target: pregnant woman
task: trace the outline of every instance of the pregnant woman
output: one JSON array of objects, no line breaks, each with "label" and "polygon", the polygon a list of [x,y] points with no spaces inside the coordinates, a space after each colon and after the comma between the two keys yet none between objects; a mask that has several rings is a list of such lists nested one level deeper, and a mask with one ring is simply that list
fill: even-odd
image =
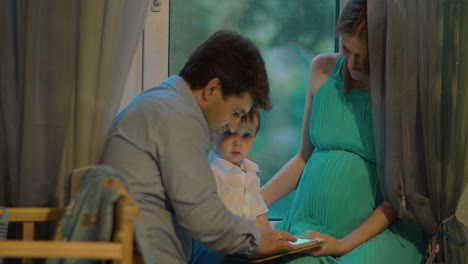
[{"label": "pregnant woman", "polygon": [[369,66],[367,52],[367,33],[366,0],[350,0],[341,14],[337,28],[341,44],[341,52],[336,54],[321,54],[312,60],[306,101],[301,144],[298,152],[261,190],[266,203],[270,205],[296,188],[295,197],[289,212],[279,227],[294,235],[306,235],[325,238],[326,242],[323,246],[309,251],[305,254],[288,256],[280,260],[281,263],[381,263],[422,263],[424,259],[425,234],[416,224],[397,218],[397,213],[391,204],[382,197],[379,189],[375,165],[375,147],[374,143],[369,80]]}]

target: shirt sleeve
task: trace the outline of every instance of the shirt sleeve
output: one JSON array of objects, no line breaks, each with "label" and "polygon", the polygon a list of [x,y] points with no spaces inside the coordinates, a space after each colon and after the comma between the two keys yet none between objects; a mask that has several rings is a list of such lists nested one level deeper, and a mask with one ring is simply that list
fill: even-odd
[{"label": "shirt sleeve", "polygon": [[253,252],[258,249],[260,241],[260,234],[252,222],[246,221],[240,217],[232,214],[224,205],[217,194],[217,188],[211,168],[208,162],[207,155],[209,139],[206,124],[194,117],[183,115],[167,119],[166,124],[160,127],[160,131],[156,135],[161,136],[156,141],[158,145],[159,166],[163,183],[179,223],[193,238],[212,250],[225,252],[229,254],[237,252]]},{"label": "shirt sleeve", "polygon": [[259,216],[263,214],[265,214],[269,211],[267,206],[264,201],[262,196],[259,192],[258,194],[257,211],[257,216]]},{"label": "shirt sleeve", "polygon": [[248,172],[249,181],[249,185],[247,188],[250,193],[249,198],[250,196],[251,202],[250,215],[254,218],[258,217],[260,215],[264,214],[268,212],[268,208],[266,205],[260,192],[260,180],[256,174],[255,172]]}]

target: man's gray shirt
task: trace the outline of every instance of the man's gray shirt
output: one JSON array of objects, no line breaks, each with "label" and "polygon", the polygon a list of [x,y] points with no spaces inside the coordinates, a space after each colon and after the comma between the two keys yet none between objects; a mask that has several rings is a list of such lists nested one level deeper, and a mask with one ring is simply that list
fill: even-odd
[{"label": "man's gray shirt", "polygon": [[245,221],[240,217],[230,213],[217,195],[216,183],[207,159],[209,144],[209,128],[198,104],[187,83],[179,76],[173,75],[159,86],[141,93],[124,109],[117,116],[103,156],[103,163],[111,166],[122,174],[126,179],[136,197],[134,197],[142,213],[144,223],[150,236],[150,241],[158,264],[188,263],[191,257],[192,238],[200,242],[210,249],[227,253],[255,251],[259,247],[260,235],[254,225]]}]

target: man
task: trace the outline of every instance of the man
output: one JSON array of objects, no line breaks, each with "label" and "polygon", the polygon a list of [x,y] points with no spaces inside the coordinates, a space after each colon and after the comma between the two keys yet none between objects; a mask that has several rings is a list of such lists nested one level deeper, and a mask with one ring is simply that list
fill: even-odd
[{"label": "man", "polygon": [[243,252],[250,253],[271,251],[282,247],[291,248],[287,240],[292,241],[296,239],[283,231],[262,229],[261,233],[252,223],[232,214],[227,210],[218,196],[215,181],[207,159],[210,136],[218,131],[228,129],[235,130],[241,117],[255,107],[267,110],[271,107],[268,81],[263,60],[258,50],[251,42],[235,32],[223,30],[214,34],[194,52],[179,74],[171,76],[158,87],[145,91],[138,96],[117,116],[103,156],[103,163],[112,166],[126,178],[142,214],[144,223],[149,234],[157,263],[189,263],[191,256],[192,238],[213,250],[228,253]]}]

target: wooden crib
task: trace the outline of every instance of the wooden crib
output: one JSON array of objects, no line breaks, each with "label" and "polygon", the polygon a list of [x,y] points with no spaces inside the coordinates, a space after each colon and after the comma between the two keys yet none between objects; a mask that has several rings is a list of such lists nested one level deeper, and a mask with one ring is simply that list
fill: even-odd
[{"label": "wooden crib", "polygon": [[[139,212],[133,200],[129,197],[121,197],[115,205],[113,237],[111,242],[89,242],[67,241],[43,240],[35,240],[34,237],[36,223],[43,222],[59,222],[62,218],[64,214],[64,208],[8,208],[9,218],[10,223],[17,222],[21,223],[23,228],[22,240],[0,240],[0,258],[22,258],[22,264],[31,264],[33,259],[66,258],[93,259],[102,260],[111,260],[115,263],[127,264],[141,261],[134,257],[134,226],[133,221]],[[81,177],[90,168],[81,168],[72,171],[72,193],[76,193]],[[0,209],[0,213],[3,213],[3,209]]]}]

